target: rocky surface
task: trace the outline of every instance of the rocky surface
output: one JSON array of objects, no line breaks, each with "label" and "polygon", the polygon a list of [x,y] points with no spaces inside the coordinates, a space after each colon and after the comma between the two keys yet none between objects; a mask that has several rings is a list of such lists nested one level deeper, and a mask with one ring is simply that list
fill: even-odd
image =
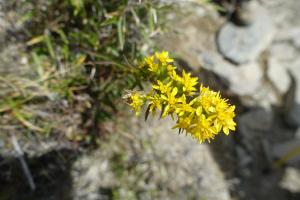
[{"label": "rocky surface", "polygon": [[233,23],[228,23],[224,24],[220,31],[218,35],[218,40],[217,40],[220,52],[224,55],[224,57],[235,63],[240,64],[256,60],[263,50],[265,50],[273,39],[274,31],[273,23],[266,9],[257,5],[255,11],[255,17],[252,21],[252,23],[247,26],[240,26]]},{"label": "rocky surface", "polygon": [[290,87],[291,89],[290,93],[294,93],[289,95],[292,99],[288,99],[289,107],[286,120],[290,125],[294,127],[300,125],[299,117],[300,115],[300,71],[299,46],[299,40],[297,39],[299,35],[299,30],[300,24],[299,20],[296,20],[300,15],[298,11],[297,11],[300,6],[300,1],[288,1],[288,2],[277,0],[272,1],[262,1],[263,5],[269,9],[273,20],[277,27],[277,32],[273,42],[268,51],[270,56],[276,59],[283,70],[289,71],[291,75],[294,79]]},{"label": "rocky surface", "polygon": [[241,65],[237,67],[225,60],[219,55],[215,53],[203,53],[198,57],[201,63],[203,63],[203,68],[213,72],[222,78],[229,88],[231,92],[241,96],[252,95],[257,92],[257,91],[261,85],[261,82],[263,78],[263,71],[259,63],[255,62],[248,63]]},{"label": "rocky surface", "polygon": [[[225,181],[224,176],[218,165],[213,158],[208,145],[204,144],[200,145],[194,140],[184,135],[178,135],[176,131],[171,129],[173,122],[169,119],[161,120],[155,119],[145,122],[142,118],[140,122],[135,120],[127,124],[127,128],[120,128],[121,133],[113,138],[111,142],[105,145],[97,151],[90,155],[83,156],[77,160],[73,167],[74,187],[74,193],[75,199],[84,199],[88,200],[97,199],[101,199],[101,190],[99,193],[99,188],[114,188],[118,194],[120,199],[208,199],[229,200],[230,196],[228,186]],[[138,191],[139,197],[131,196]],[[114,159],[119,159],[119,163],[114,162]]]},{"label": "rocky surface", "polygon": [[[186,62],[188,67],[195,72],[202,71],[204,77],[209,78],[213,73],[215,80],[222,85],[223,92],[238,99],[241,105],[237,107],[239,113],[237,118],[238,124],[238,132],[227,137],[219,137],[213,144],[205,145],[196,144],[191,138],[174,133],[171,129],[170,121],[158,121],[154,120],[146,122],[133,120],[124,127],[118,127],[118,135],[111,138],[110,142],[91,154],[86,154],[80,157],[73,163],[71,172],[73,191],[71,196],[75,199],[109,199],[113,197],[120,199],[216,199],[262,200],[267,199],[277,200],[298,199],[299,195],[295,181],[292,177],[296,177],[295,172],[283,166],[292,164],[295,168],[299,167],[299,163],[287,161],[279,165],[275,165],[290,145],[289,141],[296,140],[296,129],[289,126],[286,122],[299,119],[300,113],[294,106],[298,106],[299,74],[299,34],[297,20],[298,12],[296,8],[299,3],[295,0],[288,2],[282,0],[260,1],[260,9],[269,11],[257,14],[262,18],[247,28],[240,28],[230,24],[224,25],[226,20],[215,13],[190,4],[180,4],[183,13],[176,13],[172,12],[167,15],[170,24],[175,24],[167,35],[158,39],[159,46],[164,49],[175,52],[177,56]],[[222,36],[222,30],[218,38],[218,31],[222,29],[230,32],[229,36]],[[217,47],[217,42],[228,42],[223,49]],[[284,120],[281,112],[286,112],[286,116],[293,116]],[[281,109],[287,103],[288,109]],[[290,96],[290,100],[286,100],[286,96]],[[232,36],[239,33],[238,37]]]},{"label": "rocky surface", "polygon": [[291,85],[291,78],[289,75],[287,70],[281,65],[280,64],[276,57],[271,57],[268,59],[268,63],[267,76],[268,77],[270,81],[281,95],[285,94],[287,92]]},{"label": "rocky surface", "polygon": [[284,175],[284,176],[281,182],[282,187],[292,192],[300,192],[300,174],[299,169],[290,167],[288,167],[285,172]]},{"label": "rocky surface", "polygon": [[[255,15],[254,22],[248,26],[239,26],[229,22],[225,22],[208,13],[198,19],[211,18],[222,23],[210,23],[216,28],[212,28],[215,38],[203,41],[197,39],[198,34],[185,28],[190,23],[180,24],[180,18],[175,20],[179,22],[175,30],[182,30],[176,33],[190,36],[189,43],[185,45],[184,49],[192,49],[197,48],[197,53],[191,55],[179,54],[180,58],[187,61],[192,60],[189,67],[205,74],[199,77],[214,78],[207,83],[218,82],[218,89],[222,88],[224,93],[237,97],[241,104],[237,109],[246,112],[238,115],[238,132],[233,140],[224,145],[223,151],[229,150],[233,146],[232,154],[216,156],[221,168],[224,163],[234,163],[232,169],[223,169],[226,175],[238,181],[231,187],[232,196],[238,195],[238,199],[250,200],[271,199],[282,200],[299,198],[298,192],[292,191],[280,184],[281,180],[289,181],[283,174],[288,173],[283,165],[291,165],[299,167],[298,154],[290,156],[289,159],[283,159],[286,153],[295,151],[290,144],[295,143],[294,148],[298,149],[298,142],[296,129],[299,125],[300,114],[299,105],[300,88],[299,33],[299,14],[297,10],[300,6],[299,1],[285,1],[281,0],[265,1],[255,1],[257,8]],[[162,47],[180,52],[180,47],[167,46]],[[278,169],[278,160],[285,160],[280,164]],[[224,162],[220,157],[227,157]],[[176,39],[172,38],[166,44]],[[168,37],[160,40],[168,40]],[[205,46],[200,46],[204,42]],[[213,147],[213,151],[217,150]]]},{"label": "rocky surface", "polygon": [[[295,155],[278,165],[278,160],[288,153],[299,147],[299,133],[300,97],[300,27],[299,0],[259,0],[257,21],[248,27],[239,27],[226,21],[225,17],[192,3],[180,3],[180,12],[170,12],[167,16],[170,32],[156,40],[160,47],[174,53],[185,62],[187,67],[195,73],[201,72],[199,76],[222,89],[221,93],[230,97],[237,103],[237,132],[227,137],[220,136],[210,144],[199,144],[186,135],[179,135],[171,129],[172,125],[170,120],[163,121],[154,119],[145,122],[141,119],[137,120],[131,116],[120,117],[111,123],[118,124],[114,134],[97,149],[91,152],[77,152],[66,146],[49,140],[45,143],[39,142],[29,145],[19,142],[26,154],[28,165],[33,173],[34,182],[39,186],[35,192],[31,192],[18,161],[11,152],[6,152],[2,148],[9,146],[10,142],[0,137],[0,166],[1,172],[0,181],[4,186],[0,191],[0,199],[79,199],[93,200],[116,199],[196,199],[219,200],[262,200],[266,199],[279,200],[299,199],[299,156]],[[0,73],[14,73],[18,68],[6,67],[16,61],[26,67],[27,62],[19,57],[12,57],[10,53],[21,50],[20,46],[8,45],[4,37],[0,37],[1,47],[5,44],[0,53]],[[2,31],[11,26],[0,11],[0,36],[6,34]],[[45,166],[44,162],[51,163]]]}]

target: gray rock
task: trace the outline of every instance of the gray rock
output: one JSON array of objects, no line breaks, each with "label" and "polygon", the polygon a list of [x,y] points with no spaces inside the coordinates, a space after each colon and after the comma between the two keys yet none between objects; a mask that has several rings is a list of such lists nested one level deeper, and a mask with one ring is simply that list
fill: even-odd
[{"label": "gray rock", "polygon": [[263,139],[261,145],[262,143],[262,153],[264,156],[264,157],[267,162],[267,166],[270,167],[271,167],[273,163],[273,159],[272,148],[270,143],[269,140],[265,139]]},{"label": "gray rock", "polygon": [[279,105],[281,99],[279,97],[276,93],[273,86],[271,84],[264,80],[264,76],[262,67],[256,62],[244,64],[238,67],[227,61],[218,54],[214,52],[207,52],[198,55],[198,61],[202,67],[214,73],[219,77],[220,77],[224,84],[228,87],[230,91],[239,96],[244,105],[249,106],[257,106],[262,107],[267,109],[274,105]]},{"label": "gray rock", "polygon": [[272,85],[265,81],[262,81],[262,82],[259,88],[250,96],[244,96],[240,97],[241,100],[244,106],[253,107],[261,107],[267,109],[273,108],[272,107],[272,105],[279,105],[280,103],[280,99],[278,95],[277,96]]},{"label": "gray rock", "polygon": [[234,22],[238,24],[239,25],[249,25],[254,21],[256,16],[256,12],[258,5],[256,1],[241,1],[240,5],[236,10],[233,17]]},{"label": "gray rock", "polygon": [[297,51],[290,43],[286,42],[277,42],[273,44],[272,44],[268,50],[270,57],[276,58],[281,64],[286,62],[290,62],[294,60],[299,54]]},{"label": "gray rock", "polygon": [[[216,40],[216,34],[220,28],[223,19],[216,13],[218,12],[206,11],[205,13],[201,13],[203,8],[199,9],[198,6],[191,5],[191,3],[186,1],[176,0],[176,4],[179,3],[180,5],[178,11],[180,12],[175,12],[171,10],[164,13],[168,19],[168,24],[176,24],[176,26],[172,26],[166,33],[162,34],[158,34],[154,39],[155,43],[159,49],[163,49],[176,54],[177,57],[185,61],[193,70],[198,71],[200,66],[199,62],[197,61],[197,57],[200,52],[213,51],[217,51]],[[147,44],[145,48],[150,48]],[[144,50],[148,51],[147,49]]]},{"label": "gray rock", "polygon": [[279,41],[284,42],[291,46],[293,46],[297,48],[300,48],[300,28],[297,26],[293,26],[290,28],[288,28],[280,30],[276,35],[276,40]]},{"label": "gray rock", "polygon": [[293,165],[299,165],[300,163],[300,149],[299,151],[300,143],[300,139],[294,138],[291,140],[274,145],[273,150],[273,154],[274,156],[277,160],[277,164],[280,165],[288,164]]},{"label": "gray rock", "polygon": [[242,125],[240,126],[242,134],[250,135],[248,133],[248,130],[259,131],[268,131],[270,130],[272,126],[273,118],[272,112],[269,111],[264,109],[258,108],[260,109],[255,109],[242,115],[238,118],[238,124]]},{"label": "gray rock", "polygon": [[300,139],[300,128],[298,128],[295,134],[295,138]]},{"label": "gray rock", "polygon": [[[252,162],[253,162],[253,159],[251,157],[242,147],[238,146],[236,147],[236,151],[238,159],[237,158],[239,167],[243,168],[247,168],[245,167]],[[246,173],[245,176],[247,176]]]},{"label": "gray rock", "polygon": [[292,41],[294,46],[298,48],[300,48],[300,28],[299,28],[295,30],[293,30],[292,37]]},{"label": "gray rock", "polygon": [[[149,118],[146,124],[142,118],[140,120],[134,119],[122,123],[118,123],[117,129],[120,134],[111,137],[107,143],[93,153],[81,156],[74,164],[72,169],[73,189],[73,199],[77,200],[86,199],[84,200],[105,199],[100,197],[101,193],[98,188],[113,188],[115,193],[119,194],[118,199],[135,199],[134,194],[139,193],[141,199],[173,200],[186,199],[229,200],[230,196],[227,184],[223,173],[215,160],[213,155],[208,145],[204,144],[200,144],[190,137],[183,134],[178,135],[176,130],[172,130],[173,121],[169,119],[160,120]],[[127,122],[128,128],[123,127]],[[155,191],[155,198],[153,195]]]},{"label": "gray rock", "polygon": [[232,74],[230,78],[231,82],[232,83],[230,87],[233,92],[240,95],[250,95],[256,92],[257,89],[261,86],[262,82],[263,75],[262,70],[257,62],[252,62],[252,63],[248,63],[240,66],[241,67],[236,68],[236,74]]},{"label": "gray rock", "polygon": [[[273,83],[277,85],[277,89],[279,87],[285,88],[288,85],[289,86],[284,97],[285,116],[285,120],[290,126],[295,127],[300,126],[300,70],[299,47],[299,39],[300,29],[293,27],[282,31],[281,35],[277,35],[276,43],[272,44],[269,50],[269,54],[271,58],[276,60],[278,66],[273,68],[272,66],[270,69],[270,64],[274,66],[276,64],[269,63],[269,69],[273,70],[273,72],[268,70],[268,78],[273,77]],[[282,71],[288,69],[292,78],[287,85],[287,73]]]},{"label": "gray rock", "polygon": [[291,73],[292,81],[291,80],[291,85],[285,97],[285,119],[288,124],[294,127],[299,127],[300,125],[300,72],[299,65],[300,67],[300,62],[297,63],[289,69]]},{"label": "gray rock", "polygon": [[231,91],[238,95],[251,95],[256,92],[261,85],[261,81],[263,77],[263,73],[258,63],[254,62],[244,64],[238,67],[235,66],[222,58],[219,54],[213,53],[205,53],[198,56],[200,63],[203,63],[203,68],[213,72],[223,79],[228,85]]},{"label": "gray rock", "polygon": [[286,69],[278,62],[276,58],[271,58],[273,57],[269,58],[268,63],[267,75],[272,84],[276,87],[277,91],[281,94],[284,94],[288,90],[291,83],[291,80]]},{"label": "gray rock", "polygon": [[291,126],[294,127],[299,127],[300,125],[300,104],[299,104],[295,102],[293,102],[290,109],[289,110],[286,114],[285,117],[286,122]]},{"label": "gray rock", "polygon": [[[259,156],[262,156],[261,148],[262,144],[262,135],[267,134],[271,130],[273,123],[273,116],[272,112],[261,108],[257,108],[257,109],[250,110],[250,111],[242,115],[238,116],[237,121],[240,140],[241,143],[245,149],[250,155],[254,161],[255,163],[255,159]],[[267,164],[267,159],[265,164]]]},{"label": "gray rock", "polygon": [[290,167],[285,170],[282,181],[280,183],[281,187],[292,192],[296,193],[300,192],[300,173],[299,169],[294,168]]},{"label": "gray rock", "polygon": [[228,59],[235,63],[239,64],[244,63],[255,60],[260,54],[269,45],[272,40],[274,33],[274,29],[273,24],[267,13],[267,11],[262,8],[257,9],[256,17],[252,24],[248,26],[242,27],[235,25],[232,23],[228,23],[223,26],[218,36],[218,44],[220,52]]}]

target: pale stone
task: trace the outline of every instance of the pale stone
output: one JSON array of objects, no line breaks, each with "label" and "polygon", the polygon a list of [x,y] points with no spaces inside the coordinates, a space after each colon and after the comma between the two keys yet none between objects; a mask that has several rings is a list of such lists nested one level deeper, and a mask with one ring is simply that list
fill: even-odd
[{"label": "pale stone", "polygon": [[300,192],[300,173],[299,169],[294,168],[290,167],[288,167],[285,171],[283,177],[283,178],[280,184],[282,188],[283,188],[290,191],[291,192],[297,193]]},{"label": "pale stone", "polygon": [[276,58],[269,58],[268,64],[267,75],[272,84],[276,87],[277,91],[281,94],[284,94],[288,90],[291,83],[291,80],[285,67],[281,65],[280,64],[277,60]]},{"label": "pale stone", "polygon": [[235,63],[239,64],[248,62],[256,60],[262,51],[266,49],[272,40],[274,33],[274,29],[273,24],[267,13],[267,11],[262,8],[257,10],[256,18],[249,26],[238,26],[232,23],[228,23],[223,26],[218,36],[218,40],[217,40],[220,52],[228,59]]},{"label": "pale stone", "polygon": [[205,54],[201,54],[198,58],[201,63],[203,63],[203,68],[213,72],[222,78],[227,82],[229,87],[231,91],[238,95],[250,95],[256,92],[259,87],[260,87],[263,76],[263,72],[258,63],[254,62],[245,64],[237,67],[223,59],[221,56],[215,53],[207,53]]}]

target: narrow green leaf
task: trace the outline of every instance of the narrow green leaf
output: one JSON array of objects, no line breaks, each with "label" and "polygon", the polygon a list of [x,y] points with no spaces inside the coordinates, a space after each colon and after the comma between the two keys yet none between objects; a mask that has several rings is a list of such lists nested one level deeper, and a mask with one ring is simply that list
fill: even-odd
[{"label": "narrow green leaf", "polygon": [[100,26],[105,26],[115,24],[118,22],[118,18],[114,16],[114,17],[107,19],[100,24]]},{"label": "narrow green leaf", "polygon": [[120,17],[117,24],[118,35],[119,43],[119,47],[122,51],[124,47],[124,42],[125,38],[123,30],[124,30],[124,21],[123,17]]},{"label": "narrow green leaf", "polygon": [[156,16],[156,11],[152,8],[150,8],[148,12],[149,28],[150,32],[153,32],[155,28],[156,20],[157,19]]},{"label": "narrow green leaf", "polygon": [[43,77],[44,73],[44,68],[43,70],[42,62],[40,58],[37,54],[36,52],[32,52],[32,58],[36,68],[37,74],[38,72],[39,77]]},{"label": "narrow green leaf", "polygon": [[55,55],[51,40],[49,34],[46,33],[44,39],[46,45],[49,53],[52,59],[55,59]]},{"label": "narrow green leaf", "polygon": [[44,40],[44,35],[40,35],[40,36],[33,37],[33,38],[26,42],[27,47],[28,46],[31,46],[41,42]]},{"label": "narrow green leaf", "polygon": [[65,44],[69,44],[69,42],[66,35],[63,31],[64,30],[58,29],[54,30],[54,32],[55,32],[60,36],[62,40]]}]

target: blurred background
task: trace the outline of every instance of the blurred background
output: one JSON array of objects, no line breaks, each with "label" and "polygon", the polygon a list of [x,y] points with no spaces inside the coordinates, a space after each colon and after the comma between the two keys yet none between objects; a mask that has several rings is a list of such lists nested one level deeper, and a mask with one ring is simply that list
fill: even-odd
[{"label": "blurred background", "polygon": [[[296,200],[300,199],[300,37],[300,0],[109,0],[0,0],[0,196],[0,200],[169,200]],[[190,137],[172,130],[173,122],[169,119],[150,118],[145,122],[143,117],[134,116],[122,98],[126,90],[140,87],[145,84],[130,72],[145,56],[161,50],[169,51],[177,65],[197,76],[203,84],[221,92],[236,108],[237,130],[228,136],[219,135],[209,143],[200,144]]]}]

